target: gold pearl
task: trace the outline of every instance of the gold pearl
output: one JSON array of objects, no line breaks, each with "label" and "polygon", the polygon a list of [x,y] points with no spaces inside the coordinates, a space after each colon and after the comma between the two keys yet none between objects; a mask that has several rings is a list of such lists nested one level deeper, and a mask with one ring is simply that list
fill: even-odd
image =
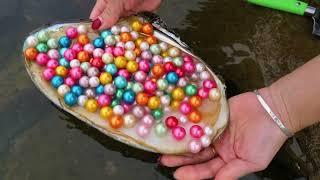
[{"label": "gold pearl", "polygon": [[104,85],[112,82],[112,75],[110,73],[104,72],[102,73],[101,74],[99,78],[100,82],[100,83]]},{"label": "gold pearl", "polygon": [[127,63],[127,62],[126,58],[122,56],[117,56],[119,57],[116,57],[114,61],[117,68],[125,68]]},{"label": "gold pearl", "polygon": [[142,27],[142,23],[138,20],[136,20],[132,22],[131,25],[132,29],[135,31],[139,32],[140,31]]},{"label": "gold pearl", "polygon": [[100,113],[100,117],[104,119],[107,119],[111,117],[113,112],[112,108],[108,106],[101,108]]},{"label": "gold pearl", "polygon": [[57,76],[58,75],[63,77],[66,77],[68,73],[68,71],[66,67],[62,66],[57,66],[59,67],[56,67],[55,71]]},{"label": "gold pearl", "polygon": [[172,98],[179,101],[183,100],[183,99],[185,96],[184,90],[182,88],[178,87],[179,88],[175,88],[172,92]]},{"label": "gold pearl", "polygon": [[174,100],[173,100],[170,105],[172,109],[177,110],[178,109],[180,105],[180,101]]},{"label": "gold pearl", "polygon": [[159,97],[155,96],[154,96],[150,98],[149,97],[148,106],[150,109],[156,109],[160,106],[161,102]]},{"label": "gold pearl", "polygon": [[133,73],[137,71],[138,69],[138,63],[136,61],[132,60],[128,61],[128,62],[126,66],[127,70],[131,73]]},{"label": "gold pearl", "polygon": [[87,111],[92,112],[96,112],[98,108],[98,104],[96,100],[94,99],[90,99],[86,101],[88,102],[85,103],[85,107]]}]

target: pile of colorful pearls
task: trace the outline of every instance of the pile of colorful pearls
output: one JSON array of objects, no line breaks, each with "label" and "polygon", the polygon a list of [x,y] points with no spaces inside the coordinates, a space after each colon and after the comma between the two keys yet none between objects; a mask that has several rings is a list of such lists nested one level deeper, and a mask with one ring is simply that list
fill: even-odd
[{"label": "pile of colorful pearls", "polygon": [[[100,32],[98,37],[90,39],[88,33],[93,30],[82,24],[77,27],[67,27],[64,35],[57,39],[51,38],[49,32],[41,31],[35,36],[27,37],[27,48],[24,53],[27,60],[35,61],[39,66],[43,66],[43,78],[51,83],[52,87],[57,89],[58,95],[62,97],[66,106],[81,106],[91,113],[99,112],[101,118],[107,121],[112,128],[136,128],[137,135],[143,138],[147,137],[153,128],[155,134],[160,138],[171,134],[172,138],[181,142],[188,134],[193,138],[189,143],[189,150],[194,153],[199,152],[201,148],[210,146],[213,129],[208,126],[202,127],[198,125],[202,118],[199,109],[203,100],[208,99],[215,101],[220,100],[220,93],[214,80],[203,63],[193,60],[193,57],[183,52],[179,49],[157,39],[153,34],[153,25],[138,18],[129,23],[122,25],[115,25],[109,29]],[[179,111],[181,116],[177,117],[165,115],[173,111]],[[186,131],[185,126],[187,122],[192,123],[191,127]]]}]

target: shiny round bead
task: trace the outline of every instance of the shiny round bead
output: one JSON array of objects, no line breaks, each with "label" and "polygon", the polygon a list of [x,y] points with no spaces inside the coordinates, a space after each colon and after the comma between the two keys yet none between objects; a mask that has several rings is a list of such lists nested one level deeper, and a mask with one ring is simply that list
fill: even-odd
[{"label": "shiny round bead", "polygon": [[79,53],[78,51],[77,58],[80,62],[84,62],[89,61],[90,56],[89,55],[87,51],[80,51]]},{"label": "shiny round bead", "polygon": [[39,43],[36,47],[37,51],[41,53],[46,53],[49,49],[47,45],[43,43]]},{"label": "shiny round bead", "polygon": [[113,115],[109,120],[109,124],[112,128],[117,129],[121,128],[123,125],[123,120],[122,116],[118,115]]},{"label": "shiny round bead", "polygon": [[[89,37],[87,35],[83,34],[82,34],[78,36],[77,41],[80,45],[84,46],[88,44],[90,41]],[[93,45],[92,46],[94,49]],[[93,52],[93,49],[92,50]]]},{"label": "shiny round bead", "polygon": [[100,85],[96,87],[96,94],[99,95],[103,94],[104,92],[104,86],[100,84]]},{"label": "shiny round bead", "polygon": [[193,57],[190,55],[184,55],[183,58],[184,62],[193,62]]},{"label": "shiny round bead", "polygon": [[168,49],[168,52],[169,56],[173,57],[177,57],[180,56],[180,50],[176,47],[172,47]]},{"label": "shiny round bead", "polygon": [[155,127],[155,134],[159,137],[163,137],[167,134],[167,130],[166,126],[162,123],[158,123]]},{"label": "shiny round bead", "polygon": [[139,38],[139,33],[135,31],[131,31],[130,33],[132,38],[132,40],[137,40],[135,39]]},{"label": "shiny round bead", "polygon": [[136,106],[133,107],[132,112],[137,118],[142,118],[143,117],[145,113],[145,109],[141,106],[136,105]]},{"label": "shiny round bead", "polygon": [[164,107],[169,106],[171,101],[171,99],[169,95],[162,95],[160,98],[161,103],[163,106]]},{"label": "shiny round bead", "polygon": [[173,72],[169,72],[166,76],[166,80],[167,80],[169,84],[176,84],[178,82],[179,78],[177,74],[178,73]]},{"label": "shiny round bead", "polygon": [[141,60],[140,62],[139,60],[139,70],[143,71],[144,72],[148,73],[150,69],[150,65],[149,61],[145,60]]},{"label": "shiny round bead", "polygon": [[150,128],[149,128],[144,124],[140,124],[137,126],[137,130],[136,130],[138,135],[141,137],[143,137],[143,138],[147,136],[150,132]]},{"label": "shiny round bead", "polygon": [[103,30],[100,34],[102,38],[106,38],[105,37],[113,34],[112,33],[110,30]]},{"label": "shiny round bead", "polygon": [[158,89],[163,91],[167,89],[168,85],[168,81],[165,79],[158,79],[157,81],[157,85]]},{"label": "shiny round bead", "polygon": [[108,118],[112,117],[113,113],[113,111],[111,107],[107,106],[103,107],[100,109],[100,117],[104,119],[110,119]]},{"label": "shiny round bead", "polygon": [[76,28],[74,27],[69,27],[68,29],[67,27],[66,33],[67,37],[71,39],[73,39],[77,37],[78,36],[78,32]]},{"label": "shiny round bead", "polygon": [[112,82],[112,75],[110,73],[104,72],[102,74],[101,72],[99,79],[102,85],[103,84],[104,85]]},{"label": "shiny round bead", "polygon": [[146,34],[151,35],[153,34],[153,28],[152,24],[148,23],[144,23],[142,26],[141,31]]},{"label": "shiny round bead", "polygon": [[84,50],[90,54],[92,54],[94,50],[94,46],[91,44],[88,44],[84,45]]},{"label": "shiny round bead", "polygon": [[125,48],[128,50],[134,50],[135,48],[135,43],[133,41],[129,41],[125,43]]},{"label": "shiny round bead", "polygon": [[69,106],[73,106],[77,104],[77,97],[74,93],[70,92],[66,93],[64,96],[64,100],[65,104]]},{"label": "shiny round bead", "polygon": [[142,51],[141,56],[141,58],[148,60],[151,60],[153,56],[151,52],[152,51],[146,50],[144,51]]},{"label": "shiny round bead", "polygon": [[216,82],[210,79],[207,79],[203,81],[203,86],[204,88],[209,90],[213,88],[216,88],[217,86]]},{"label": "shiny round bead", "polygon": [[99,107],[97,102],[96,99],[88,99],[85,104],[85,107],[87,111],[92,112],[92,113],[97,111]]},{"label": "shiny round bead", "polygon": [[56,75],[58,75],[62,77],[66,77],[68,73],[68,71],[66,67],[62,66],[57,66],[59,67],[56,67],[55,71]]},{"label": "shiny round bead", "polygon": [[146,42],[144,41],[140,43],[140,46],[139,46],[142,51],[145,51],[149,49],[149,44]]},{"label": "shiny round bead", "polygon": [[52,59],[48,61],[46,65],[48,69],[49,68],[54,69],[58,66],[59,66],[59,62],[56,60]]},{"label": "shiny round bead", "polygon": [[112,46],[116,44],[116,40],[114,36],[113,35],[109,35],[104,38],[105,45],[110,46]]},{"label": "shiny round bead", "polygon": [[183,59],[180,57],[176,57],[172,59],[172,62],[178,67],[182,66],[183,64]]},{"label": "shiny round bead", "polygon": [[95,47],[96,48],[104,48],[105,45],[104,40],[103,38],[99,37],[95,39],[94,38],[93,44]]},{"label": "shiny round bead", "polygon": [[114,64],[109,64],[105,66],[105,71],[111,74],[112,75],[116,74],[118,70],[117,66]]},{"label": "shiny round bead", "polygon": [[88,70],[91,66],[92,65],[88,62],[82,62],[80,66],[83,71],[83,72],[87,72]]},{"label": "shiny round bead", "polygon": [[188,122],[188,118],[186,116],[182,115],[181,117],[180,115],[179,122],[184,123]]},{"label": "shiny round bead", "polygon": [[200,152],[200,151],[202,147],[201,146],[201,142],[200,142],[196,140],[191,140],[188,144],[189,151],[192,153],[196,153]]},{"label": "shiny round bead", "polygon": [[133,73],[137,71],[139,67],[137,62],[132,60],[131,60],[127,62],[126,69],[131,73]]},{"label": "shiny round bead", "polygon": [[159,55],[154,55],[152,58],[153,65],[154,64],[163,64],[163,58]]},{"label": "shiny round bead", "polygon": [[159,45],[163,53],[164,52],[168,50],[168,44],[165,42],[160,42]]},{"label": "shiny round bead", "polygon": [[152,67],[152,71],[151,69],[153,75],[158,78],[163,76],[165,73],[165,72],[164,68],[162,64],[156,64]]},{"label": "shiny round bead", "polygon": [[125,77],[121,76],[118,76],[114,79],[114,83],[116,87],[121,89],[126,87],[127,85],[127,79],[126,81]]},{"label": "shiny round bead", "polygon": [[114,56],[110,53],[104,53],[102,56],[102,61],[106,64],[112,63],[114,58]]},{"label": "shiny round bead", "polygon": [[190,97],[188,101],[189,101],[189,104],[193,107],[197,107],[201,106],[202,100],[200,96],[195,95],[195,96]]},{"label": "shiny round bead", "polygon": [[125,128],[131,128],[135,126],[137,122],[137,120],[135,116],[133,114],[129,113],[127,114],[125,114],[123,118],[124,122],[124,124],[123,124]]},{"label": "shiny round bead", "polygon": [[98,69],[102,69],[104,65],[104,64],[101,58],[94,58],[90,60],[90,62],[92,66],[97,68]]},{"label": "shiny round bead", "polygon": [[142,84],[138,82],[137,82],[133,84],[132,89],[135,93],[138,93],[143,91],[144,89]]},{"label": "shiny round bead", "polygon": [[200,73],[200,79],[202,80],[206,80],[210,78],[210,73],[208,71],[204,71]]},{"label": "shiny round bead", "polygon": [[193,62],[185,62],[182,66],[183,70],[187,73],[193,73],[195,70],[195,66]]},{"label": "shiny round bead", "polygon": [[157,90],[157,85],[154,81],[150,80],[146,80],[148,81],[145,81],[144,86],[144,90],[147,92],[152,94],[153,93]]},{"label": "shiny round bead", "polygon": [[191,126],[189,131],[190,135],[194,138],[199,138],[203,136],[204,134],[204,132],[201,126],[197,125],[192,125],[194,126]]},{"label": "shiny round bead", "polygon": [[150,51],[153,53],[151,54],[158,55],[161,53],[161,48],[158,44],[154,44],[150,46]]},{"label": "shiny round bead", "polygon": [[192,106],[187,102],[182,102],[180,105],[179,109],[181,113],[187,115],[185,114],[189,114],[192,110]]},{"label": "shiny round bead", "polygon": [[172,97],[174,100],[178,100],[179,101],[183,100],[183,99],[185,96],[185,94],[182,88],[178,87],[176,88],[172,91]]},{"label": "shiny round bead", "polygon": [[112,26],[110,30],[111,30],[112,33],[116,35],[120,33],[121,28],[117,25],[113,25],[115,26]]},{"label": "shiny round bead", "polygon": [[82,95],[83,93],[83,88],[81,86],[77,85],[71,87],[71,92],[78,96]]},{"label": "shiny round bead", "polygon": [[122,56],[119,56],[115,58],[114,62],[118,69],[119,68],[125,68],[127,63],[127,62],[126,58]]},{"label": "shiny round bead", "polygon": [[120,105],[120,99],[113,99],[110,106],[113,108],[114,107],[118,105]]},{"label": "shiny round bead", "polygon": [[59,45],[58,42],[55,38],[52,38],[47,41],[47,45],[50,49],[54,49],[58,48]]},{"label": "shiny round bead", "polygon": [[205,65],[202,63],[197,63],[195,69],[196,67],[196,72],[200,73],[204,71],[205,69]]},{"label": "shiny round bead", "polygon": [[186,95],[188,96],[192,96],[196,94],[197,94],[197,89],[196,85],[192,84],[188,84],[185,88]]},{"label": "shiny round bead", "polygon": [[86,103],[86,102],[88,99],[88,97],[84,95],[80,95],[78,98],[78,102],[77,102],[79,106],[84,107]]},{"label": "shiny round bead", "polygon": [[152,113],[152,115],[156,120],[160,120],[164,115],[163,110],[159,108],[158,109],[152,110],[151,115]]},{"label": "shiny round bead", "polygon": [[123,115],[124,113],[124,109],[121,105],[117,105],[113,107],[113,114],[119,115]]},{"label": "shiny round bead", "polygon": [[191,80],[194,81],[199,81],[200,75],[197,73],[193,73],[191,76]]},{"label": "shiny round bead", "polygon": [[134,79],[139,82],[144,82],[146,80],[147,76],[147,74],[145,72],[141,71],[137,71],[134,75]]},{"label": "shiny round bead", "polygon": [[220,91],[216,88],[214,88],[210,90],[209,93],[209,99],[212,101],[216,101],[220,99],[221,95]]},{"label": "shiny round bead", "polygon": [[96,58],[101,58],[104,53],[104,50],[100,48],[95,48],[97,49],[94,49],[93,53],[93,57]]},{"label": "shiny round bead", "polygon": [[131,25],[132,29],[135,31],[139,32],[140,31],[142,27],[142,23],[140,21],[136,20],[132,22]]},{"label": "shiny round bead", "polygon": [[114,37],[116,41],[116,46],[120,41],[121,43],[120,39],[120,35],[114,35]]},{"label": "shiny round bead", "polygon": [[71,43],[71,41],[68,37],[64,36],[62,36],[59,40],[59,45],[62,47],[66,48],[70,47]]},{"label": "shiny round bead", "polygon": [[79,81],[79,85],[84,88],[90,87],[89,86],[89,77],[85,76],[84,76],[80,78]]},{"label": "shiny round bead", "polygon": [[214,130],[209,126],[205,126],[204,129],[204,133],[208,136],[213,136],[211,135],[215,134]]},{"label": "shiny round bead", "polygon": [[61,48],[59,51],[60,55],[63,56],[65,51],[69,48]]},{"label": "shiny round bead", "polygon": [[[146,40],[148,43],[148,44],[152,45],[157,43],[158,41],[158,39],[154,36],[148,36],[146,39]],[[161,48],[159,53],[160,55],[161,50]]]},{"label": "shiny round bead", "polygon": [[117,76],[122,76],[128,80],[130,79],[130,74],[128,70],[124,69],[120,69],[118,72]]},{"label": "shiny round bead", "polygon": [[79,67],[80,65],[80,61],[76,59],[72,59],[74,60],[70,61],[70,64],[69,64],[71,68]]},{"label": "shiny round bead", "polygon": [[95,90],[91,88],[87,88],[89,89],[85,89],[84,94],[89,98],[95,98],[96,94],[95,95]]},{"label": "shiny round bead", "polygon": [[186,132],[184,128],[180,126],[175,126],[177,127],[172,128],[172,135],[176,140],[180,141],[180,140],[184,139],[184,138],[186,134]]},{"label": "shiny round bead", "polygon": [[56,49],[52,49],[48,51],[47,54],[50,58],[55,60],[59,59],[60,55],[58,51]]},{"label": "shiny round bead", "polygon": [[97,101],[99,106],[102,107],[107,106],[111,104],[111,100],[110,96],[104,94],[99,96],[98,97]]},{"label": "shiny round bead", "polygon": [[135,52],[131,50],[127,50],[125,53],[124,57],[125,55],[125,59],[126,58],[129,60],[135,60],[136,58],[136,53]]},{"label": "shiny round bead", "polygon": [[115,46],[115,47],[119,47],[124,49],[125,51],[125,43],[121,41],[118,41]]},{"label": "shiny round bead", "polygon": [[168,86],[166,90],[167,93],[172,93],[172,92],[175,88],[175,86],[173,85],[168,85]]},{"label": "shiny round bead", "polygon": [[151,128],[154,122],[154,119],[152,115],[148,114],[144,116],[143,116],[141,120],[143,124],[144,124],[148,127],[150,128],[150,126]]},{"label": "shiny round bead", "polygon": [[209,147],[211,143],[211,139],[207,136],[202,136],[200,139],[200,141],[202,145],[203,148]]},{"label": "shiny round bead", "polygon": [[176,68],[175,72],[178,76],[179,77],[184,77],[185,73],[182,69],[183,68]]},{"label": "shiny round bead", "polygon": [[106,84],[104,87],[104,93],[108,95],[112,95],[115,94],[116,90],[116,87],[112,84]]},{"label": "shiny round bead", "polygon": [[48,41],[49,37],[49,35],[47,31],[43,30],[39,32],[37,36],[37,37],[40,42],[44,42]]},{"label": "shiny round bead", "polygon": [[66,85],[70,86],[70,87],[75,85],[75,83],[76,83],[74,79],[70,77],[66,77],[64,82],[65,82]]},{"label": "shiny round bead", "polygon": [[122,27],[121,25],[120,32],[123,33],[132,31],[131,27],[127,25],[123,25]]},{"label": "shiny round bead", "polygon": [[166,118],[165,121],[166,126],[170,129],[171,129],[178,126],[179,122],[177,118],[174,116],[170,116]]},{"label": "shiny round bead", "polygon": [[194,123],[199,123],[200,122],[202,117],[201,116],[200,112],[197,110],[193,110],[188,116],[189,121],[193,122]]},{"label": "shiny round bead", "polygon": [[68,85],[64,84],[63,84],[59,86],[57,90],[58,93],[61,97],[65,97],[63,96],[68,93],[69,91],[70,93],[70,87]]},{"label": "shiny round bead", "polygon": [[76,53],[80,53],[78,52],[83,51],[83,46],[81,44],[77,43],[76,43],[72,45],[71,49],[75,51]]},{"label": "shiny round bead", "polygon": [[90,87],[97,87],[100,83],[100,81],[98,77],[94,76],[89,78],[89,83]]},{"label": "shiny round bead", "polygon": [[[172,58],[168,56],[163,56],[162,54],[164,64],[165,63],[169,62],[173,63],[173,64],[175,68],[175,64],[172,62]],[[175,69],[174,68],[174,70],[175,70]]]},{"label": "shiny round bead", "polygon": [[45,69],[42,73],[43,78],[48,81],[52,79],[54,77],[55,73],[56,72],[52,69],[50,68],[46,68],[48,69]]},{"label": "shiny round bead", "polygon": [[148,103],[148,107],[151,109],[155,109],[159,108],[161,103],[160,98],[156,96],[153,96],[149,98]]},{"label": "shiny round bead", "polygon": [[26,49],[24,53],[25,56],[27,60],[35,60],[38,54],[38,52],[36,48],[30,47]]},{"label": "shiny round bead", "polygon": [[125,43],[132,40],[131,34],[128,32],[122,32],[120,35],[120,40]]},{"label": "shiny round bead", "polygon": [[64,58],[70,61],[76,58],[77,55],[75,51],[71,49],[67,49],[64,53]]},{"label": "shiny round bead", "polygon": [[91,67],[87,70],[87,74],[89,77],[98,76],[99,72],[99,69],[95,67]]},{"label": "shiny round bead", "polygon": [[141,92],[137,94],[136,100],[137,104],[142,105],[147,105],[148,103],[149,98],[148,94]]},{"label": "shiny round bead", "polygon": [[177,84],[179,87],[185,87],[186,86],[188,82],[186,78],[185,77],[181,77],[183,78],[180,78]]},{"label": "shiny round bead", "polygon": [[35,47],[38,43],[39,42],[37,38],[38,37],[33,36],[29,36],[26,40],[26,43],[27,47]]},{"label": "shiny round bead", "polygon": [[86,34],[88,31],[86,26],[82,24],[77,27],[77,32],[80,34]]},{"label": "shiny round bead", "polygon": [[204,88],[200,88],[198,91],[197,95],[201,97],[203,99],[204,99],[208,98],[209,94],[209,91],[208,90]]},{"label": "shiny round bead", "polygon": [[122,97],[124,102],[128,104],[133,104],[135,101],[135,97],[136,97],[135,93],[131,90],[127,90],[123,93],[123,97]]}]

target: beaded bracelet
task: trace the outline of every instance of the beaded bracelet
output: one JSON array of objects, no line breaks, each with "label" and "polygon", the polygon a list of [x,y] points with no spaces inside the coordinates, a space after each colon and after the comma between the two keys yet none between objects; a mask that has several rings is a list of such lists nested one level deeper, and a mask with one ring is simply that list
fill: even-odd
[{"label": "beaded bracelet", "polygon": [[290,137],[294,135],[294,134],[289,131],[284,125],[281,121],[275,114],[268,105],[260,94],[258,90],[254,90],[255,95],[256,93],[257,98],[261,105],[264,109],[270,116],[277,125],[286,136]]}]

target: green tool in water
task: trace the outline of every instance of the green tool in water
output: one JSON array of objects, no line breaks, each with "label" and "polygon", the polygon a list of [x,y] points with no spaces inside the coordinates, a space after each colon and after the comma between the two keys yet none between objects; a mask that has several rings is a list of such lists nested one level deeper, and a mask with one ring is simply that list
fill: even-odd
[{"label": "green tool in water", "polygon": [[312,17],[314,22],[313,26],[313,30],[312,34],[319,36],[320,36],[320,10],[317,8],[309,6],[307,3],[301,1],[293,0],[246,0],[250,3],[266,7],[278,10],[289,12],[294,14],[311,16]]}]

